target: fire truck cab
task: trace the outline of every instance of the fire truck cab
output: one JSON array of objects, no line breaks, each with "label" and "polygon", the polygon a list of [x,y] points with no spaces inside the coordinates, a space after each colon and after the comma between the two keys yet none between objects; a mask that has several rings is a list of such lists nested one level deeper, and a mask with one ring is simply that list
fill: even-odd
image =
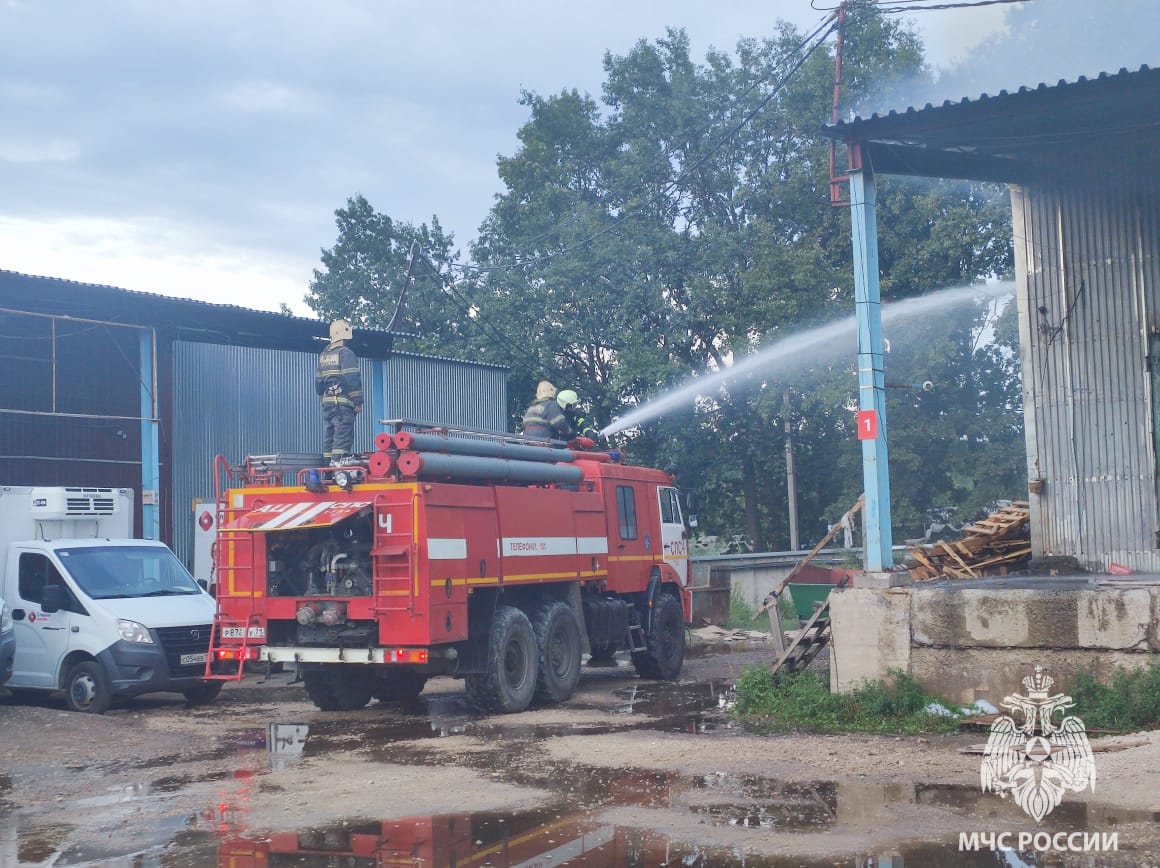
[{"label": "fire truck cab", "polygon": [[691,603],[688,587],[688,544],[678,491],[669,473],[622,463],[617,453],[568,449],[548,441],[424,428],[395,422],[396,431],[376,437],[376,451],[341,469],[319,467],[319,456],[250,456],[244,466],[225,469],[235,484],[218,496],[219,530],[215,556],[218,608],[209,669],[218,678],[239,677],[245,660],[297,664],[312,702],[326,710],[363,708],[373,697],[386,702],[416,697],[431,675],[463,676],[471,702],[486,712],[520,712],[532,702],[563,702],[576,690],[584,652],[597,664],[626,649],[642,677],[675,680],[682,668]]}]

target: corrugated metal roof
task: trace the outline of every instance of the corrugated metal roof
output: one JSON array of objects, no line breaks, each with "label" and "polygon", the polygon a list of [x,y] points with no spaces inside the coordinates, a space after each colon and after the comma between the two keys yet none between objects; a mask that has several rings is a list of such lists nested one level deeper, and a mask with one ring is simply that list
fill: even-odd
[{"label": "corrugated metal roof", "polygon": [[1055,176],[1068,167],[1068,150],[1096,139],[1110,140],[1128,136],[1160,141],[1160,70],[1144,66],[1136,70],[1047,84],[968,99],[880,114],[825,126],[823,134],[859,147],[878,173],[995,181],[1022,182],[1044,176]]},{"label": "corrugated metal roof", "polygon": [[922,108],[910,107],[900,111],[892,110],[884,114],[874,113],[866,118],[859,117],[847,122],[839,122],[827,126],[827,130],[837,131],[848,128],[855,128],[868,122],[887,118],[910,117],[921,111],[928,111],[938,108],[949,108],[971,104],[984,104],[1019,98],[1030,93],[1044,93],[1069,88],[1081,88],[1104,82],[1127,79],[1145,73],[1153,74],[1160,73],[1160,69],[1154,70],[1145,64],[1137,70],[1120,69],[1117,73],[1100,72],[1095,78],[1080,76],[1073,81],[1061,79],[1054,84],[1040,83],[1035,86],[1020,86],[1014,93],[1004,89],[993,95],[985,93],[973,98],[965,97],[958,100],[945,100],[937,106],[928,102]]},{"label": "corrugated metal roof", "polygon": [[[0,268],[0,307],[51,315],[69,316],[171,329],[177,339],[234,345],[319,351],[319,340],[328,337],[328,321],[247,308],[241,306],[208,302],[51,277],[29,275]],[[477,365],[481,363],[392,350],[392,337],[384,330],[357,328],[352,346],[358,354],[384,356],[388,353]],[[503,366],[483,364],[488,367],[506,370]]]}]

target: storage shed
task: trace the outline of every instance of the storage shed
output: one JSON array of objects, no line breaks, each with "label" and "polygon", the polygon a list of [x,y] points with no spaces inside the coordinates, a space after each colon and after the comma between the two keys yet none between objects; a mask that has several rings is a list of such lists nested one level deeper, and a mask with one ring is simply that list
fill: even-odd
[{"label": "storage shed", "polygon": [[[826,134],[848,145],[855,229],[855,259],[873,283],[870,301],[877,306],[876,242],[873,227],[875,173],[998,182],[1009,184],[1013,215],[1033,558],[1073,557],[1086,569],[1105,573],[1113,563],[1144,572],[1160,572],[1160,493],[1158,489],[1160,394],[1160,107],[1160,70],[1143,67],[1100,76],[851,120],[826,127]],[[867,513],[889,525],[889,487],[884,485],[882,502],[868,503]],[[865,352],[880,373],[882,349],[867,345]],[[874,384],[864,394],[863,409],[875,408]],[[863,324],[866,309],[859,305],[859,335],[873,335]],[[882,565],[890,566],[889,547],[880,552]],[[870,458],[886,458],[884,445]]]},{"label": "storage shed", "polygon": [[[328,322],[0,270],[0,484],[105,486],[135,489],[138,533],[167,541],[187,564],[193,564],[194,501],[213,498],[212,463],[218,452],[236,464],[247,454],[321,451],[322,425],[313,383],[317,352],[325,345]],[[507,430],[506,368],[392,350],[390,335],[379,331],[358,329],[351,345],[359,357],[368,409],[357,418],[355,450],[370,450],[381,420],[405,418],[443,425],[493,431]]]}]

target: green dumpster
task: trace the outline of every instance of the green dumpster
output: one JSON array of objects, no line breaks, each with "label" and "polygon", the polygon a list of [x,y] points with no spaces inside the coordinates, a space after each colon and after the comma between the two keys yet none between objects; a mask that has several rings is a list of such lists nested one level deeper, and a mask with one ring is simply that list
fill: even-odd
[{"label": "green dumpster", "polygon": [[796,583],[790,582],[787,587],[799,621],[807,621],[813,616],[815,609],[815,603],[823,603],[835,586],[829,583]]}]

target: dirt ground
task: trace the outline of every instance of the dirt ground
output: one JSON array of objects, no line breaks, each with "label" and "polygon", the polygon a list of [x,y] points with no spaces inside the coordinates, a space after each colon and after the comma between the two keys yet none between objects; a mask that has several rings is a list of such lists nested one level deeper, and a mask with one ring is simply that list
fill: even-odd
[{"label": "dirt ground", "polygon": [[140,865],[142,852],[166,866],[265,863],[238,861],[238,853],[274,848],[288,832],[302,845],[304,830],[380,828],[380,861],[389,827],[397,838],[403,825],[455,846],[418,859],[421,864],[459,864],[512,865],[530,861],[520,848],[539,847],[540,864],[641,864],[744,865],[853,864],[891,853],[895,864],[1014,864],[950,859],[960,832],[1117,831],[1118,852],[1098,857],[1055,854],[1022,864],[1158,864],[1160,855],[1160,731],[1096,741],[1096,792],[1067,796],[1059,808],[1038,825],[1018,807],[979,789],[980,757],[961,750],[985,742],[987,732],[927,737],[755,733],[734,722],[726,712],[730,685],[744,666],[769,663],[769,650],[718,648],[688,659],[679,684],[661,685],[636,678],[630,665],[586,671],[577,695],[567,704],[485,719],[469,713],[460,681],[436,678],[413,707],[374,705],[355,713],[320,713],[287,674],[228,685],[215,705],[191,709],[174,696],[141,697],[98,717],[67,712],[60,701],[0,698],[0,865]]}]

